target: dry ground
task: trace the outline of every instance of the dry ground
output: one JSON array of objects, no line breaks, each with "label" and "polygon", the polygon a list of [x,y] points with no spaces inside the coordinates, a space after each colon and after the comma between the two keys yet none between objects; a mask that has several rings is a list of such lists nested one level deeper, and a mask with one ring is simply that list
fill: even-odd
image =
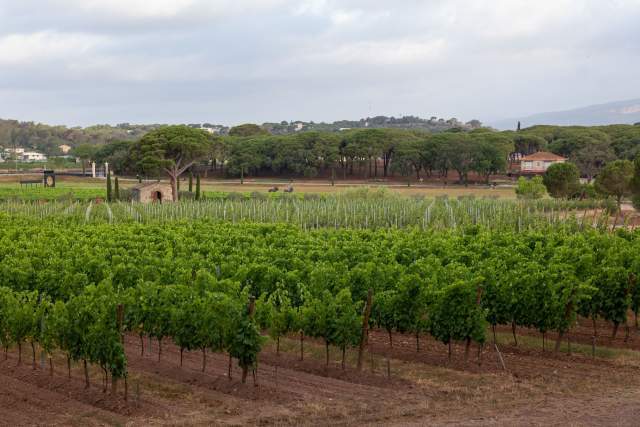
[{"label": "dry ground", "polygon": [[[340,352],[332,347],[330,367],[324,365],[324,346],[318,341],[305,339],[305,360],[299,360],[299,341],[293,336],[281,342],[282,351],[278,357],[271,342],[262,353],[257,378],[258,385],[239,383],[240,372],[234,364],[231,380],[227,377],[228,357],[220,354],[208,354],[205,373],[201,372],[202,356],[200,352],[185,353],[184,365],[180,367],[179,349],[168,343],[163,344],[162,360],[157,361],[157,343],[144,340],[145,354],[141,356],[140,340],[132,335],[126,338],[130,374],[128,403],[122,400],[122,385],[116,397],[102,392],[100,372],[93,370],[91,389],[85,390],[80,366],[73,366],[71,379],[67,378],[66,360],[57,354],[53,378],[47,369],[32,369],[30,349],[24,348],[23,365],[18,368],[16,350],[10,351],[6,362],[0,355],[0,425],[450,425],[637,425],[640,412],[640,353],[635,350],[640,339],[634,329],[628,349],[605,348],[592,359],[589,346],[573,343],[573,354],[542,351],[540,339],[531,331],[521,331],[518,348],[511,343],[510,334],[502,331],[497,335],[507,371],[503,371],[495,350],[488,342],[480,353],[482,364],[478,365],[478,347],[473,344],[469,361],[465,364],[463,345],[454,345],[450,361],[446,346],[420,336],[420,351],[416,351],[415,337],[395,333],[391,350],[386,332],[373,330],[370,334],[371,351],[365,354],[363,372],[355,370],[356,350],[347,352],[347,370],[340,369]],[[598,324],[603,336],[610,332],[610,325]],[[387,379],[387,356],[392,377]]]},{"label": "dry ground", "polygon": [[[333,187],[328,183],[313,181],[293,182],[294,191],[304,193],[332,193],[354,188],[368,187],[373,188],[381,187],[405,195],[423,195],[433,197],[445,195],[453,197],[473,195],[479,197],[515,198],[514,188],[509,187],[498,187],[494,189],[483,185],[471,185],[467,187],[456,185],[441,186],[428,184],[420,185],[413,184],[409,187],[399,183],[360,182],[338,183]],[[277,183],[247,182],[241,186],[238,182],[214,181],[208,181],[204,183],[203,188],[210,191],[265,192],[274,185],[285,188],[287,184]]]}]

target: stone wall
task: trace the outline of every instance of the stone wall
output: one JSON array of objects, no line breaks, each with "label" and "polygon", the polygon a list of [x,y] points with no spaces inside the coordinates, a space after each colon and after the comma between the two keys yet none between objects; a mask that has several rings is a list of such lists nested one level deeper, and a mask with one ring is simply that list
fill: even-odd
[{"label": "stone wall", "polygon": [[172,189],[169,184],[157,183],[145,185],[132,189],[132,193],[134,201],[138,201],[142,203],[151,203],[160,201],[161,203],[172,202]]}]

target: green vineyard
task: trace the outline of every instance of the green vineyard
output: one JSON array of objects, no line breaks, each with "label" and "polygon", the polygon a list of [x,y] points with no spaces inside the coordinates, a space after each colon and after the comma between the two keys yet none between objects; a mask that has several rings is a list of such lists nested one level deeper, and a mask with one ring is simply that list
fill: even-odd
[{"label": "green vineyard", "polygon": [[0,218],[0,341],[6,354],[13,347],[22,355],[24,343],[29,343],[35,364],[36,345],[48,352],[63,352],[70,361],[94,364],[114,380],[127,376],[127,362],[122,341],[125,331],[140,337],[143,352],[145,336],[159,341],[159,359],[163,340],[170,339],[182,350],[200,350],[204,370],[207,352],[225,352],[243,368],[243,378],[257,367],[258,356],[267,333],[279,344],[280,337],[292,335],[317,338],[326,344],[327,360],[331,346],[344,351],[359,344],[368,290],[374,293],[369,325],[390,332],[415,333],[417,346],[420,335],[428,334],[444,344],[459,342],[482,345],[497,325],[532,328],[542,333],[558,332],[558,342],[580,317],[626,326],[628,310],[638,311],[640,300],[636,279],[640,269],[640,240],[634,232],[605,233],[589,227],[577,233],[575,227],[558,226],[518,231],[467,224],[451,228],[306,229],[297,225],[220,222],[212,219],[147,223],[125,222],[115,224],[72,221],[55,215],[41,219],[4,213]]}]

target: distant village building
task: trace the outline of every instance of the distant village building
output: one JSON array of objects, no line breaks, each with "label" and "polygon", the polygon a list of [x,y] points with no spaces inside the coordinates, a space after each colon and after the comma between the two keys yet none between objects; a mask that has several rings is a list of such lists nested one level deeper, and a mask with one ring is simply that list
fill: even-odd
[{"label": "distant village building", "polygon": [[45,161],[47,160],[47,156],[42,153],[36,152],[30,151],[32,152],[27,152],[25,151],[22,155],[22,161],[27,162],[38,162]]},{"label": "distant village building", "polygon": [[521,174],[544,174],[549,167],[553,164],[560,163],[564,163],[567,159],[561,156],[548,152],[542,152],[542,151],[520,158],[520,170]]},{"label": "distant village building", "polygon": [[64,154],[68,154],[70,151],[72,147],[66,144],[63,144],[58,147],[60,151]]},{"label": "distant village building", "polygon": [[204,126],[201,128],[211,134],[218,135],[223,134],[225,129],[223,126],[219,125],[214,125],[210,126]]},{"label": "distant village building", "polygon": [[5,149],[5,156],[16,157],[21,158],[25,151],[25,149],[23,148],[9,148]]},{"label": "distant village building", "polygon": [[33,151],[27,151],[23,148],[10,148],[6,149],[3,156],[5,160],[16,160],[22,162],[42,162],[47,160],[47,156],[45,154]]},{"label": "distant village building", "polygon": [[132,200],[141,203],[151,203],[155,202],[157,203],[172,202],[172,189],[170,185],[162,182],[149,182],[139,184],[131,188]]}]

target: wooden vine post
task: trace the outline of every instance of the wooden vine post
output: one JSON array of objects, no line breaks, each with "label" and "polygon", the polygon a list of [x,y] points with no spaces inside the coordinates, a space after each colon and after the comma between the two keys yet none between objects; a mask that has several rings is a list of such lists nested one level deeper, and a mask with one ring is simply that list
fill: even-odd
[{"label": "wooden vine post", "polygon": [[[628,284],[625,290],[625,298],[632,292],[635,285],[635,276],[633,273],[629,273],[628,278]],[[624,342],[627,343],[630,333],[628,322],[625,316],[624,324],[625,328],[625,337]],[[609,342],[612,342],[616,338],[620,323],[615,322],[612,335]]]},{"label": "wooden vine post", "polygon": [[364,349],[367,344],[368,346],[368,328],[369,322],[372,306],[373,294],[373,290],[369,287],[366,304],[364,312],[362,329],[359,350],[358,354],[357,367],[358,371],[362,371]]},{"label": "wooden vine post", "polygon": [[[118,332],[122,346],[124,347],[125,343],[124,342],[123,326],[124,320],[124,304],[118,304],[116,311],[116,316]],[[114,396],[117,392],[117,388],[118,378],[112,375],[112,388],[111,392]],[[125,402],[128,398],[128,386],[127,375],[125,372],[124,379],[124,396]]]},{"label": "wooden vine post", "polygon": [[[248,309],[248,314],[249,320],[253,319],[255,312],[255,297],[250,295]],[[243,385],[246,381],[246,378],[248,374],[248,366],[243,366],[242,369],[242,381]],[[254,383],[255,385],[255,368],[253,368],[253,373]]]},{"label": "wooden vine post", "polygon": [[83,359],[83,366],[85,381],[85,389],[89,389],[90,387],[90,381],[88,368],[87,361],[86,359]]},{"label": "wooden vine post", "polygon": [[[636,277],[634,273],[629,273],[628,280],[628,286],[626,291],[626,295],[632,294],[636,285]],[[624,342],[627,343],[629,339],[630,335],[630,328],[628,322],[628,321],[625,317],[625,337]],[[637,317],[636,319],[636,324],[637,322]]]},{"label": "wooden vine post", "polygon": [[[471,342],[471,338],[467,337],[465,345],[465,350],[464,359],[465,365],[468,361],[469,353]],[[476,296],[476,306],[480,307],[483,290],[482,286],[478,286]],[[481,353],[479,350],[478,357],[478,361],[479,363]]]},{"label": "wooden vine post", "polygon": [[[570,317],[573,309],[574,303],[573,299],[577,290],[574,288],[571,292],[569,299],[565,307],[564,320],[567,321]],[[562,339],[566,331],[562,327],[559,331],[555,346],[554,352],[556,353],[559,351]]]}]

